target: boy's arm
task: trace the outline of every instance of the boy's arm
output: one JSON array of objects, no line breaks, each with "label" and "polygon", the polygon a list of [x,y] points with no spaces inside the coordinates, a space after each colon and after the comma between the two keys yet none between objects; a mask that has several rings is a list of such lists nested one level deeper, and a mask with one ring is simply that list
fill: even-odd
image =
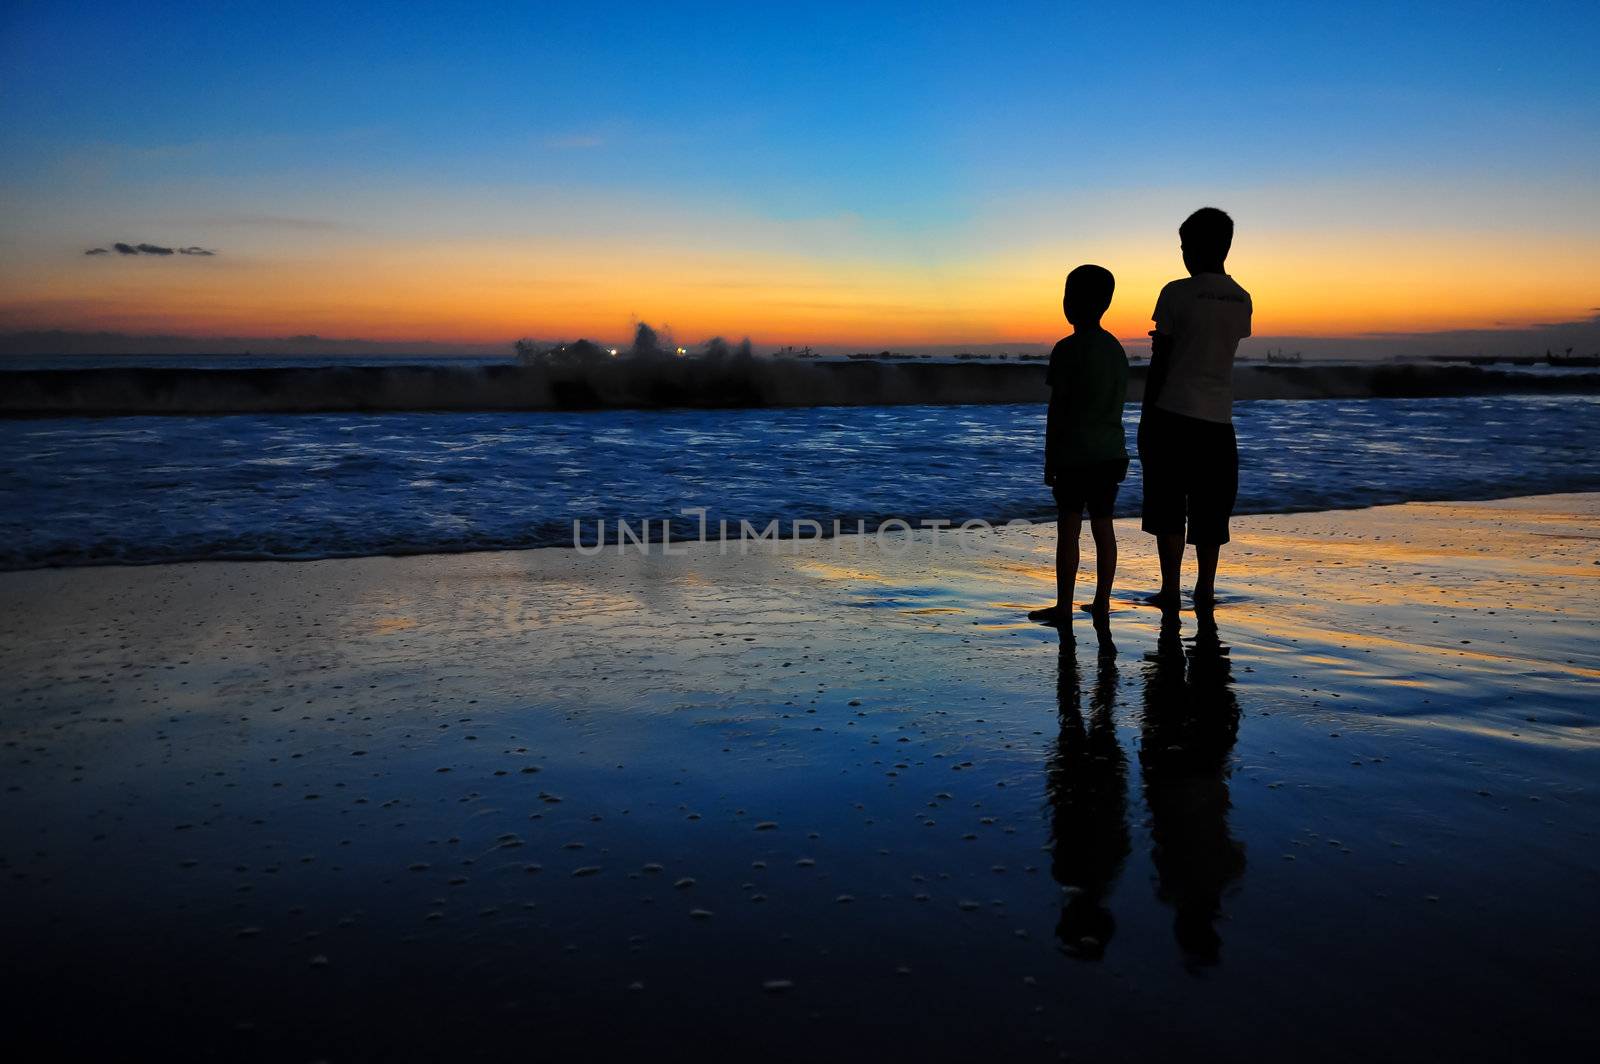
[{"label": "boy's arm", "polygon": [[1147,408],[1151,405],[1163,386],[1169,370],[1173,339],[1169,334],[1157,331],[1151,331],[1151,356],[1143,393],[1142,407]]},{"label": "boy's arm", "polygon": [[1174,326],[1172,308],[1174,283],[1163,287],[1151,316],[1155,327],[1149,334],[1151,341],[1150,365],[1146,378],[1142,402],[1142,409],[1148,409],[1162,389],[1167,378],[1172,355]]},{"label": "boy's arm", "polygon": [[1061,389],[1065,387],[1060,342],[1051,351],[1047,370],[1046,381],[1050,389],[1050,396],[1047,407],[1047,419],[1044,446],[1044,483],[1048,486],[1053,486],[1055,478],[1054,459],[1054,446],[1058,425]]},{"label": "boy's arm", "polygon": [[1055,437],[1058,404],[1053,393],[1047,408],[1047,423],[1045,436],[1044,475],[1044,483],[1048,486],[1053,486],[1055,478],[1052,443]]}]

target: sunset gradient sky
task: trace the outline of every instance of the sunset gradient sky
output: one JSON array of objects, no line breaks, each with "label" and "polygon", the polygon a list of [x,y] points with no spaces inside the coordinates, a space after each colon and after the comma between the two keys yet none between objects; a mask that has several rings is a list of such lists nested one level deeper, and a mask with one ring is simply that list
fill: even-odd
[{"label": "sunset gradient sky", "polygon": [[[1108,326],[1122,336],[1142,336],[1159,285],[1180,273],[1175,227],[1194,206],[1221,205],[1240,225],[1230,269],[1256,296],[1258,337],[1505,327],[1593,318],[1600,300],[1600,6],[1553,4],[977,5],[565,5],[17,3],[0,8],[0,331],[47,328],[227,336],[330,336],[501,344],[515,337],[624,337],[633,318],[670,324],[680,342],[747,333],[761,342],[877,346],[1046,341],[1060,334],[1059,279],[1077,262],[1101,262],[1119,277]],[[118,241],[215,249],[215,256],[83,254]]]}]

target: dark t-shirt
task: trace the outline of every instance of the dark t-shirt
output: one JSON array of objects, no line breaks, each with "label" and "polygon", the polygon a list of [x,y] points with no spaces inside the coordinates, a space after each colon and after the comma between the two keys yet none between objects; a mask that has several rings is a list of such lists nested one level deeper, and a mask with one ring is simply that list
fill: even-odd
[{"label": "dark t-shirt", "polygon": [[1047,380],[1051,387],[1046,443],[1048,464],[1060,467],[1124,460],[1127,456],[1122,419],[1128,385],[1128,362],[1122,346],[1111,333],[1101,330],[1074,334],[1059,341],[1051,352]]}]

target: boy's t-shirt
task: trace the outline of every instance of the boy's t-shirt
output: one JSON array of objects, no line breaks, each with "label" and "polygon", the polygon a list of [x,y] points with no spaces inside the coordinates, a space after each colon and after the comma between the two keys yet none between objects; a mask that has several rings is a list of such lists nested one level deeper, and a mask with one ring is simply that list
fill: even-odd
[{"label": "boy's t-shirt", "polygon": [[1128,362],[1123,348],[1114,336],[1103,329],[1092,332],[1074,334],[1059,341],[1051,352],[1047,380],[1052,389],[1046,443],[1048,457],[1057,468],[1127,459],[1122,419],[1128,384]]},{"label": "boy's t-shirt", "polygon": [[1203,273],[1168,283],[1161,292],[1152,315],[1157,332],[1171,336],[1173,343],[1165,380],[1153,403],[1159,408],[1206,421],[1232,423],[1232,371],[1238,341],[1251,335],[1251,296],[1226,273]]}]

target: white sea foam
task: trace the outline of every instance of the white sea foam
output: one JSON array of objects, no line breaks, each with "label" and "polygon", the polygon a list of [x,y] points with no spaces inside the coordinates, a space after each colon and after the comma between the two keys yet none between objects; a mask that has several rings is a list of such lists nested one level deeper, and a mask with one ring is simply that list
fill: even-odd
[{"label": "white sea foam", "polygon": [[[699,522],[680,511],[705,506],[711,525],[807,521],[873,530],[883,521],[1048,519],[1053,504],[1040,479],[1044,407],[1030,404],[693,411],[80,418],[0,421],[0,568],[232,558],[304,558],[572,545],[573,521],[674,521],[674,538],[693,538]],[[1463,499],[1600,488],[1592,441],[1600,437],[1600,398],[1586,395],[1475,398],[1242,402],[1235,408],[1242,458],[1239,512],[1307,511],[1426,499]],[[1119,496],[1118,514],[1137,514],[1141,490],[1137,460]],[[1138,414],[1131,405],[1125,417],[1131,447]]]}]

